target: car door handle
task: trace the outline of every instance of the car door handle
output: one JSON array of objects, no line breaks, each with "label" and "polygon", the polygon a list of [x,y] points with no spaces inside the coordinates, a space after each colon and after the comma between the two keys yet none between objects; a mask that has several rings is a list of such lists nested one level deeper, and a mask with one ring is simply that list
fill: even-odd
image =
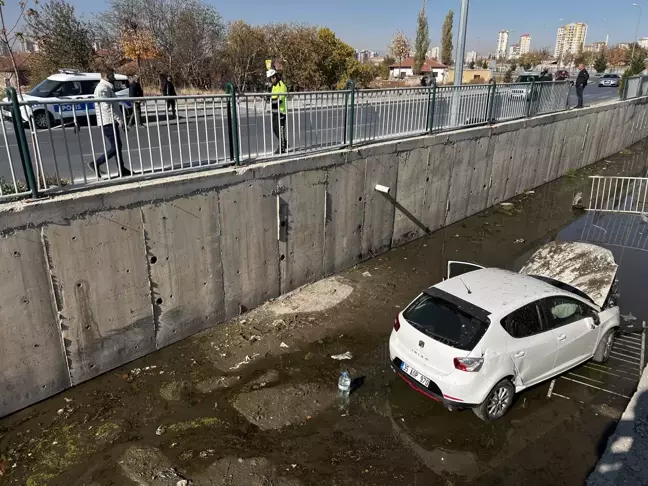
[{"label": "car door handle", "polygon": [[566,340],[567,336],[563,334],[559,336],[558,336],[557,340],[559,341],[563,341]]},{"label": "car door handle", "polygon": [[523,351],[521,351],[517,353],[514,356],[514,358],[521,358],[525,356],[527,354]]}]

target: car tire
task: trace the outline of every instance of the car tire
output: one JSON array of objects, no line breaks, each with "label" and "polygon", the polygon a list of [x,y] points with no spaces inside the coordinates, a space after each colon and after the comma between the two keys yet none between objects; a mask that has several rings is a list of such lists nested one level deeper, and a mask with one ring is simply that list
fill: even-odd
[{"label": "car tire", "polygon": [[491,390],[484,401],[477,407],[473,409],[474,414],[485,422],[491,422],[499,419],[505,415],[512,405],[515,392],[515,388],[512,382],[508,379],[503,379]]},{"label": "car tire", "polygon": [[40,110],[33,113],[32,117],[35,127],[40,130],[46,129],[50,127],[54,126],[54,119],[52,115],[49,111]]},{"label": "car tire", "polygon": [[600,341],[593,356],[592,360],[597,363],[604,363],[608,361],[614,343],[615,335],[615,329],[610,329],[604,336]]}]

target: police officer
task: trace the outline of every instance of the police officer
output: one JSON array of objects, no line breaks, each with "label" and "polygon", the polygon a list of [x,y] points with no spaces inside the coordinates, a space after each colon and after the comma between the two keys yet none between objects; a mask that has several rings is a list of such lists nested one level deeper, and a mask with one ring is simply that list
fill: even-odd
[{"label": "police officer", "polygon": [[287,87],[276,70],[271,68],[267,72],[267,77],[272,85],[271,90],[272,128],[275,136],[279,141],[279,146],[274,154],[286,153],[287,149],[286,130],[286,96],[281,93],[287,93]]}]

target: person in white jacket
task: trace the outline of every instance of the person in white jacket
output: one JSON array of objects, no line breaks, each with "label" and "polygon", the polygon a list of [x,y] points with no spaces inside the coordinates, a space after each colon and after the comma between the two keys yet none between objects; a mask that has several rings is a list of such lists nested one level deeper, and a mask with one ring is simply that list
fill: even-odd
[{"label": "person in white jacket", "polygon": [[[120,128],[125,127],[124,121],[121,115],[121,107],[119,102],[101,102],[96,104],[96,108],[97,125],[102,127],[103,134],[108,144],[106,153],[100,155],[95,162],[91,162],[88,164],[91,170],[96,172],[97,178],[101,178],[101,172],[100,168],[108,160],[115,157],[120,168],[120,173],[122,177],[131,175],[131,172],[123,165],[122,144],[120,133]],[[102,99],[112,98],[116,97],[114,89],[115,75],[114,69],[107,68],[102,71],[102,78],[95,88],[94,97]]]}]

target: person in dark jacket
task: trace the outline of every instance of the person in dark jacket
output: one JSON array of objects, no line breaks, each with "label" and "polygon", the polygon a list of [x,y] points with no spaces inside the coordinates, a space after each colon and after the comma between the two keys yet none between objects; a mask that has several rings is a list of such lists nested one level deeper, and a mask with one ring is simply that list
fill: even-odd
[{"label": "person in dark jacket", "polygon": [[[132,126],[135,125],[140,126],[143,124],[141,120],[141,110],[140,103],[133,101],[133,106],[131,114],[128,121],[128,126]],[[129,97],[134,98],[139,98],[143,97],[143,90],[140,83],[137,75],[133,77],[129,86]]]},{"label": "person in dark jacket", "polygon": [[584,89],[587,85],[589,78],[589,74],[582,63],[579,66],[579,73],[577,77],[575,85],[576,85],[577,97],[578,101],[576,107],[577,108],[583,108],[583,93]]},{"label": "person in dark jacket", "polygon": [[[164,84],[163,89],[163,96],[177,96],[177,94],[171,76],[168,76]],[[176,100],[170,99],[167,102],[167,112],[171,110],[172,113],[171,118],[176,119]]]}]

